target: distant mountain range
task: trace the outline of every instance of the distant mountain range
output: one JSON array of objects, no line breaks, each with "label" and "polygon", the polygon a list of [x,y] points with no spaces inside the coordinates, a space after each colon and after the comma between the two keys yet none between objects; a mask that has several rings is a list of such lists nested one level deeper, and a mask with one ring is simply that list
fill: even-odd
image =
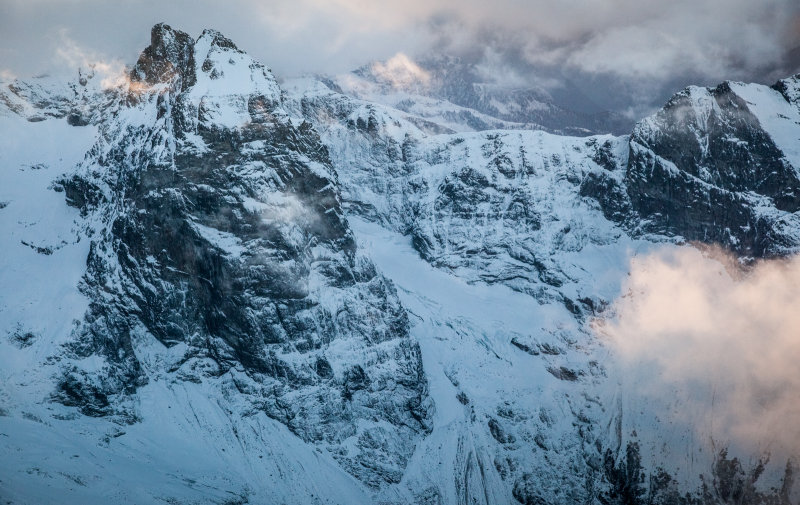
[{"label": "distant mountain range", "polygon": [[198,39],[161,23],[152,29],[151,42],[123,81],[108,88],[90,71],[69,84],[46,78],[1,83],[0,93],[0,411],[0,498],[11,504],[201,503],[370,504],[797,504],[796,459],[767,458],[764,453],[738,453],[710,432],[696,433],[623,393],[614,354],[591,328],[619,295],[632,255],[695,243],[718,245],[743,261],[787,256],[800,250],[800,74],[769,86],[731,82],[679,91],[661,110],[629,127],[626,119],[575,96],[576,111],[541,89],[492,83],[473,66],[445,56],[417,63],[403,58],[372,64],[345,76],[298,78],[281,82],[219,32],[206,29]]},{"label": "distant mountain range", "polygon": [[434,118],[456,131],[478,131],[497,128],[542,130],[555,134],[585,136],[602,133],[624,134],[630,131],[634,121],[617,113],[605,110],[583,94],[567,80],[562,81],[557,97],[544,88],[531,83],[503,82],[501,76],[486,75],[489,71],[472,62],[453,56],[428,57],[417,63],[400,54],[385,62],[377,62],[360,68],[352,73],[333,77],[319,77],[336,90],[354,97],[382,104],[426,118]]}]

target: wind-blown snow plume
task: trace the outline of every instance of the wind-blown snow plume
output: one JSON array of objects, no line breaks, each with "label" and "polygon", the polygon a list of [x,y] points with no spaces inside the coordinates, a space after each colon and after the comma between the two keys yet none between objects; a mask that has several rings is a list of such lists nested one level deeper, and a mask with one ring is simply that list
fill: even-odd
[{"label": "wind-blown snow plume", "polygon": [[630,272],[621,296],[613,306],[614,319],[599,322],[597,327],[609,341],[618,358],[622,382],[631,384],[629,394],[644,396],[642,404],[672,406],[657,414],[662,422],[688,424],[698,437],[717,446],[784,457],[800,455],[800,265],[800,257],[763,261],[744,269],[728,255],[715,250],[702,252],[692,247],[669,248],[632,260]]},{"label": "wind-blown snow plume", "polygon": [[120,59],[108,58],[79,44],[67,34],[66,30],[60,30],[60,46],[55,50],[56,58],[62,62],[65,66],[83,71],[88,71],[92,77],[98,77],[102,89],[108,89],[123,86],[127,88],[133,88],[128,75],[128,68]]}]

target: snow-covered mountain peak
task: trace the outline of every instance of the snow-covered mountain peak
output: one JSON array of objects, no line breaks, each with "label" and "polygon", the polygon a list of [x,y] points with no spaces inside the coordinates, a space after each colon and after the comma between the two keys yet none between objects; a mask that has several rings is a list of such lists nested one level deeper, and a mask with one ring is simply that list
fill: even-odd
[{"label": "snow-covered mountain peak", "polygon": [[[771,87],[733,83],[685,90],[627,135],[563,136],[543,131],[531,118],[550,118],[554,132],[569,124],[534,91],[487,81],[465,62],[444,58],[439,68],[400,58],[354,78],[358,94],[326,78],[295,79],[279,86],[271,72],[213,29],[196,38],[159,23],[123,86],[102,90],[87,73],[83,84],[9,82],[0,89],[0,334],[0,450],[16,457],[0,459],[0,496],[24,503],[241,503],[441,505],[460,504],[715,504],[746,494],[753,503],[797,503],[790,465],[721,449],[703,425],[697,433],[670,425],[670,417],[619,390],[608,348],[589,325],[618,297],[632,256],[691,240],[722,245],[740,256],[785,256],[800,247],[800,186],[796,172],[798,77]],[[505,121],[476,109],[523,118],[525,123]]]},{"label": "snow-covered mountain peak", "polygon": [[190,94],[196,98],[210,96],[253,95],[269,102],[273,108],[280,100],[280,89],[271,71],[237,48],[233,42],[216,30],[206,29],[197,40],[183,32],[162,23],[154,26],[151,32],[151,44],[143,51],[131,73],[131,81],[146,83],[150,85],[167,84],[178,93],[192,89]]},{"label": "snow-covered mountain peak", "polygon": [[261,101],[267,101],[272,108],[280,102],[281,90],[275,78],[269,69],[240,50],[231,41],[215,30],[205,30],[194,44],[194,69],[197,79],[191,94],[195,96],[228,96],[233,95],[258,97]]},{"label": "snow-covered mountain peak", "polygon": [[[366,65],[350,73],[329,78],[339,90],[351,96],[391,106],[437,123],[441,126],[456,131],[475,131],[497,129],[532,129],[584,136],[596,133],[622,133],[628,129],[629,121],[610,112],[593,112],[589,113],[573,110],[569,104],[557,102],[551,94],[541,86],[516,74],[512,76],[506,68],[496,62],[472,61],[453,55],[437,55],[415,60],[401,53],[387,60]],[[573,86],[569,88],[575,95],[580,92]],[[582,102],[592,102],[581,93]]]},{"label": "snow-covered mountain peak", "polygon": [[235,44],[232,40],[223,35],[222,33],[215,29],[207,28],[202,31],[201,35],[198,39],[198,41],[208,39],[210,40],[210,46],[216,48],[235,52],[244,53]]}]

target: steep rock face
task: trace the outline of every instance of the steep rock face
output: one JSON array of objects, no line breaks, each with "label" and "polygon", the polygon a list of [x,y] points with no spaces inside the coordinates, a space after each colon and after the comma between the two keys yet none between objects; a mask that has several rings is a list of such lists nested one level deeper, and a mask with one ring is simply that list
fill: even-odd
[{"label": "steep rock face", "polygon": [[[346,212],[363,220],[356,233],[378,242],[390,241],[391,257],[384,257],[383,247],[372,244],[377,263],[402,286],[401,300],[412,315],[412,332],[422,344],[437,407],[433,431],[417,451],[423,455],[407,475],[407,485],[426,490],[414,498],[421,503],[477,503],[590,501],[605,492],[608,485],[602,464],[606,441],[594,385],[605,373],[587,350],[596,344],[580,322],[602,308],[615,288],[602,277],[603,269],[623,260],[627,239],[622,229],[603,217],[596,202],[584,194],[584,182],[592,173],[607,172],[623,177],[627,140],[608,136],[585,138],[560,137],[540,132],[498,131],[441,135],[428,134],[395,110],[332,93],[327,87],[311,86],[289,95],[290,111],[314,123],[329,151],[339,176]],[[437,274],[426,270],[419,263],[435,266]],[[432,468],[425,461],[442,461]]]},{"label": "steep rock face", "polygon": [[203,382],[234,373],[237,387],[254,410],[266,412],[304,440],[327,447],[348,471],[372,487],[398,481],[418,437],[427,430],[424,380],[418,347],[408,338],[408,321],[391,285],[359,254],[341,210],[336,178],[330,167],[326,151],[308,125],[294,126],[280,107],[280,89],[268,70],[245,55],[218,32],[207,31],[195,42],[187,35],[160,24],[153,29],[152,43],[131,73],[131,81],[148,84],[131,88],[107,114],[113,119],[101,125],[100,138],[80,168],[63,182],[67,197],[94,225],[84,289],[93,303],[71,351],[81,356],[101,355],[107,363],[99,374],[76,369],[65,371],[56,398],[88,415],[119,414],[135,420],[136,408],[122,408],[124,397],[149,380],[149,367],[136,352],[137,342],[151,335],[166,347],[180,350],[166,368],[182,381]]},{"label": "steep rock face", "polygon": [[517,132],[499,131],[442,135],[430,134],[395,111],[313,87],[294,99],[293,111],[315,124],[339,174],[345,206],[349,212],[386,225],[410,237],[419,254],[431,264],[474,280],[505,284],[519,291],[560,299],[557,289],[572,277],[558,264],[563,253],[578,252],[588,245],[603,245],[615,241],[622,232],[612,223],[597,216],[596,205],[588,196],[587,179],[595,180],[602,171],[619,180],[623,174],[627,151],[626,139],[607,136],[583,138],[564,137],[538,132]]},{"label": "steep rock face", "polygon": [[[669,441],[687,437],[655,422],[646,425],[629,422],[637,406],[614,406],[613,386],[606,383],[604,365],[593,360],[595,340],[583,323],[602,310],[619,287],[603,273],[624,269],[630,250],[645,251],[654,243],[688,239],[734,246],[724,220],[752,204],[773,232],[764,242],[786,255],[775,233],[785,228],[789,242],[797,229],[788,213],[754,191],[760,179],[754,176],[740,182],[732,166],[720,164],[718,181],[687,174],[698,202],[712,202],[691,211],[680,232],[656,225],[663,210],[656,205],[646,210],[641,201],[660,190],[681,192],[673,178],[641,169],[643,125],[631,137],[562,138],[539,132],[489,132],[440,135],[421,128],[398,110],[342,96],[325,86],[313,85],[290,92],[290,111],[314,123],[339,173],[346,212],[405,236],[414,252],[429,264],[465,282],[464,295],[406,280],[414,271],[393,268],[398,258],[377,262],[401,285],[403,303],[414,315],[412,333],[422,340],[433,334],[446,350],[424,343],[422,352],[435,355],[468,416],[456,445],[465,451],[448,464],[447,455],[422,444],[419,450],[458,476],[457,492],[416,475],[416,465],[407,479],[428,490],[418,500],[539,503],[582,501],[605,503],[721,503],[731,498],[734,487],[758,504],[781,498],[750,467],[721,453],[706,458],[709,448],[700,444],[686,449],[709,463],[687,478],[670,461]],[[744,148],[742,166],[765,175],[774,162],[788,168],[782,172],[791,182],[791,165],[785,164],[786,143],[763,156]],[[670,135],[692,127],[671,125],[677,117],[667,117],[650,131],[673,149],[670,156],[682,157],[681,142],[705,142],[706,133],[671,140]],[[778,144],[764,120],[753,116],[737,126],[768,146]],[[510,315],[486,293],[510,287],[539,309],[507,299]],[[471,362],[506,386],[495,390],[457,364]],[[766,472],[785,488],[791,488],[792,472],[779,462]],[[703,170],[693,158],[685,159],[686,170],[699,175]],[[517,367],[545,368],[546,374],[529,377]],[[531,391],[515,380],[534,380],[543,390]],[[688,226],[706,227],[709,233],[690,235]],[[435,421],[430,441],[445,437]],[[362,224],[358,231],[372,237],[376,228]],[[451,297],[465,308],[453,310],[445,300]],[[738,200],[719,200],[718,194],[741,195]],[[434,395],[436,405],[447,405],[447,398]],[[494,356],[498,361],[473,357],[473,353]],[[539,332],[535,327],[542,318],[549,321]],[[474,294],[486,308],[471,305]],[[512,323],[518,313],[524,323],[519,327]],[[771,184],[765,183],[757,189],[766,193]]]},{"label": "steep rock face", "polygon": [[598,141],[602,144],[607,138],[584,140],[556,137],[539,133],[514,135],[494,132],[467,138],[457,137],[422,146],[411,164],[417,175],[408,184],[420,192],[412,198],[421,202],[412,218],[412,235],[415,246],[422,256],[436,266],[456,271],[463,268],[480,273],[478,278],[489,283],[501,282],[515,289],[542,297],[548,288],[559,288],[572,278],[558,258],[567,253],[580,251],[586,246],[606,244],[618,238],[618,231],[607,223],[597,220],[594,207],[580,198],[579,187],[586,174],[599,169],[591,158]]},{"label": "steep rock face", "polygon": [[151,31],[151,43],[141,54],[131,74],[132,80],[146,83],[152,85],[173,80],[180,81],[175,83],[177,90],[182,91],[196,83],[194,55],[194,42],[190,36],[183,32],[172,30],[169,26],[162,23],[154,26]]},{"label": "steep rock face", "polygon": [[[637,125],[631,138],[629,160],[626,177],[627,193],[633,208],[642,221],[641,229],[646,232],[679,235],[689,240],[720,243],[742,255],[759,257],[785,254],[800,245],[795,229],[800,208],[800,171],[795,151],[800,138],[782,139],[783,131],[796,132],[800,114],[779,91],[762,86],[725,83],[713,89],[691,87],[674,96],[662,110]],[[782,82],[783,89],[789,90],[797,82],[793,79]],[[776,120],[787,124],[772,129]]]}]

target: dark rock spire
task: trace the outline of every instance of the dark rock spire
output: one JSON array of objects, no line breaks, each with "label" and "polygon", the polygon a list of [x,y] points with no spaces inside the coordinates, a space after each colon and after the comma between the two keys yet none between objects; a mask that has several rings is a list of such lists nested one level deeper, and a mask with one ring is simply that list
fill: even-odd
[{"label": "dark rock spire", "polygon": [[186,33],[178,30],[173,30],[170,26],[160,22],[151,29],[151,44],[141,54],[131,74],[132,82],[144,82],[151,85],[171,81],[176,78],[177,89],[182,91],[196,83],[194,55],[194,39]]}]

